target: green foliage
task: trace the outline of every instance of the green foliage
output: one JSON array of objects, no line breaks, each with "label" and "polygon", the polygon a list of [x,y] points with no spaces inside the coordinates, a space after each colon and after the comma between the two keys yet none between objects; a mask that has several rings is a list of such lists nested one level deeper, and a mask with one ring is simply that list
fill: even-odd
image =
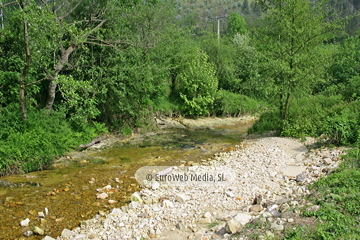
[{"label": "green foliage", "polygon": [[18,106],[12,105],[1,109],[0,120],[0,127],[7,131],[1,131],[0,140],[0,175],[4,175],[10,173],[28,172],[33,171],[40,170],[46,167],[50,164],[54,157],[59,156],[70,149],[90,140],[96,136],[101,131],[107,130],[100,124],[95,124],[95,127],[90,126],[89,124],[78,131],[73,129],[63,113],[54,111],[50,115],[43,111],[39,111],[35,109],[29,109],[28,120],[25,124],[16,112]]},{"label": "green foliage", "polygon": [[315,6],[311,1],[293,0],[277,1],[279,0],[273,0],[269,1],[261,1],[263,8],[267,10],[263,18],[263,25],[258,32],[258,48],[263,54],[265,58],[264,65],[266,72],[265,76],[267,76],[273,80],[277,90],[278,103],[281,121],[285,121],[289,117],[289,102],[293,93],[299,90],[310,90],[309,87],[322,78],[323,71],[318,71],[324,65],[323,61],[314,54],[319,46],[325,41],[331,38],[335,31],[341,27],[341,26],[332,20],[327,18],[329,13],[321,1],[317,1]]},{"label": "green foliage", "polygon": [[177,88],[179,92],[181,98],[184,104],[183,109],[185,115],[204,115],[209,114],[212,105],[215,99],[215,95],[217,90],[218,80],[215,75],[215,70],[213,65],[208,62],[208,57],[205,53],[198,49],[189,60],[183,69],[182,69],[177,77]]},{"label": "green foliage", "polygon": [[[318,181],[312,186],[313,190],[322,195],[321,199],[310,199],[320,206],[320,210],[316,212],[311,212],[305,213],[305,216],[311,217],[315,217],[323,221],[310,233],[306,237],[310,238],[311,237],[318,239],[356,239],[360,234],[359,228],[358,228],[360,209],[359,205],[360,195],[358,190],[360,186],[359,155],[359,150],[357,147],[347,155],[345,160],[341,165],[338,171]],[[355,160],[357,165],[352,165]]]},{"label": "green foliage", "polygon": [[236,34],[246,34],[248,33],[246,24],[245,19],[236,12],[232,12],[228,17],[228,31],[231,36],[233,36]]},{"label": "green foliage", "polygon": [[68,76],[60,75],[56,80],[59,86],[62,98],[64,99],[64,103],[61,106],[64,112],[68,114],[70,119],[75,123],[87,123],[87,120],[93,119],[100,114],[99,110],[97,108],[97,99],[93,97],[95,93],[94,87],[92,86],[90,81],[76,81],[72,76]]},{"label": "green foliage", "polygon": [[278,112],[274,110],[275,111],[269,111],[264,113],[260,116],[259,120],[255,122],[255,123],[248,131],[248,133],[263,133],[272,131],[276,131],[280,129],[281,123],[278,116]]},{"label": "green foliage", "polygon": [[[359,105],[356,101],[350,104],[342,101],[342,97],[340,95],[328,97],[321,95],[309,96],[298,98],[295,100],[291,101],[292,108],[290,110],[288,119],[281,125],[282,131],[280,135],[301,138],[307,136],[317,137],[323,134],[328,140],[331,143],[339,145],[350,145],[359,141]],[[260,132],[275,130],[277,129],[274,127],[280,127],[280,123],[275,120],[278,118],[277,111],[263,114],[258,122],[252,127],[251,132],[259,131]]]},{"label": "green foliage", "polygon": [[246,113],[252,113],[256,112],[259,108],[259,104],[254,100],[246,96],[237,94],[224,90],[219,90],[217,94],[216,99],[214,103],[214,111],[215,111],[217,115],[224,116],[239,116]]}]

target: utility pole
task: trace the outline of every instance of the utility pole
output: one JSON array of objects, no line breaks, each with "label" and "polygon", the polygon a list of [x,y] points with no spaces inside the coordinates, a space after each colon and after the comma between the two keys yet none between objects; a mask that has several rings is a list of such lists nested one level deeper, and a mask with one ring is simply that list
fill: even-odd
[{"label": "utility pole", "polygon": [[217,19],[218,25],[217,29],[218,39],[218,44],[220,44],[220,18]]}]

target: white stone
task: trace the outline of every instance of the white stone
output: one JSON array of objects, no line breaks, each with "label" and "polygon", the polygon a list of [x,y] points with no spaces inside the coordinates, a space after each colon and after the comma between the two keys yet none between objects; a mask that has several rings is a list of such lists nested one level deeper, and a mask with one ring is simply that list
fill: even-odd
[{"label": "white stone", "polygon": [[284,226],[283,225],[279,225],[275,223],[272,223],[270,228],[276,231],[280,231],[284,230]]},{"label": "white stone", "polygon": [[97,193],[97,198],[100,199],[104,199],[108,198],[108,194],[106,193],[99,193],[98,195]]},{"label": "white stone", "polygon": [[225,193],[227,196],[232,198],[236,196],[235,195],[233,192],[229,191],[225,191]]},{"label": "white stone", "polygon": [[211,218],[212,217],[211,213],[207,212],[205,213],[204,213],[203,217],[206,218]]},{"label": "white stone", "polygon": [[233,218],[226,222],[225,229],[227,233],[235,233],[244,227],[250,221],[252,217],[250,215],[242,213],[237,213]]},{"label": "white stone", "polygon": [[101,189],[105,191],[110,191],[112,189],[111,185],[108,185],[104,187]]},{"label": "white stone", "polygon": [[29,226],[30,221],[27,217],[25,220],[21,221],[20,222],[20,226],[23,227]]},{"label": "white stone", "polygon": [[42,238],[42,240],[57,240],[49,236],[44,236],[46,237]]},{"label": "white stone", "polygon": [[151,189],[155,190],[159,188],[160,186],[160,184],[156,181],[154,181],[151,185]]},{"label": "white stone", "polygon": [[61,234],[62,237],[66,238],[71,239],[71,238],[74,234],[74,232],[68,229],[64,229]]},{"label": "white stone", "polygon": [[38,218],[45,218],[45,216],[44,212],[38,212]]},{"label": "white stone", "polygon": [[183,203],[191,199],[190,198],[190,197],[186,195],[182,194],[180,194],[180,193],[175,196],[176,201],[181,202],[179,203]]},{"label": "white stone", "polygon": [[172,201],[165,199],[167,200],[164,200],[162,204],[163,204],[163,207],[169,208],[173,208],[174,206],[173,202],[170,202]]},{"label": "white stone", "polygon": [[138,192],[136,192],[132,194],[131,197],[131,201],[136,202],[143,203],[143,201],[141,197]]}]

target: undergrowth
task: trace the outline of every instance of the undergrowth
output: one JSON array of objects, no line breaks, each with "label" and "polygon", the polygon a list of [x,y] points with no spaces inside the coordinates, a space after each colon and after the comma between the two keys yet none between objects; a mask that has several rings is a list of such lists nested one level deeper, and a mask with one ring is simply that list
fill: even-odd
[{"label": "undergrowth", "polygon": [[106,131],[103,125],[98,123],[86,124],[76,123],[68,121],[63,113],[54,111],[50,114],[34,109],[28,111],[28,118],[26,122],[23,121],[16,110],[16,106],[8,106],[10,107],[0,109],[0,129],[2,130],[0,133],[0,176],[12,173],[20,173],[41,170],[49,165],[56,156],[60,156],[67,151],[84,143],[89,141],[96,136],[100,132]]},{"label": "undergrowth", "polygon": [[308,200],[321,207],[317,212],[304,212],[303,217],[315,217],[319,220],[319,224],[311,231],[305,231],[303,226],[299,226],[285,235],[285,239],[321,239],[325,240],[330,239],[360,239],[360,170],[359,149],[357,146],[355,149],[351,150],[337,171],[321,179],[311,186],[310,188],[313,192],[317,192],[317,196],[322,196],[316,199],[308,197]]}]

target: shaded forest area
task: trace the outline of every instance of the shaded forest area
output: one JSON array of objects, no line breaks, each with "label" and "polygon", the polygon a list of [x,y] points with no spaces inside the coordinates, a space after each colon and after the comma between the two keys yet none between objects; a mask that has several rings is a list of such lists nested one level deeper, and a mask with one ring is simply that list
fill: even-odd
[{"label": "shaded forest area", "polygon": [[360,54],[359,15],[360,1],[343,1],[264,0],[254,1],[214,0],[198,1],[80,0],[57,1],[37,0],[0,1],[0,175],[40,170],[47,166],[54,158],[73,148],[90,141],[100,133],[111,131],[125,135],[155,129],[155,116],[238,116],[244,114],[261,113],[260,120],[252,127],[252,132],[276,131],[283,136],[303,137],[308,136],[323,136],[332,144],[350,145],[359,144],[360,128],[359,102],[360,92]]}]

